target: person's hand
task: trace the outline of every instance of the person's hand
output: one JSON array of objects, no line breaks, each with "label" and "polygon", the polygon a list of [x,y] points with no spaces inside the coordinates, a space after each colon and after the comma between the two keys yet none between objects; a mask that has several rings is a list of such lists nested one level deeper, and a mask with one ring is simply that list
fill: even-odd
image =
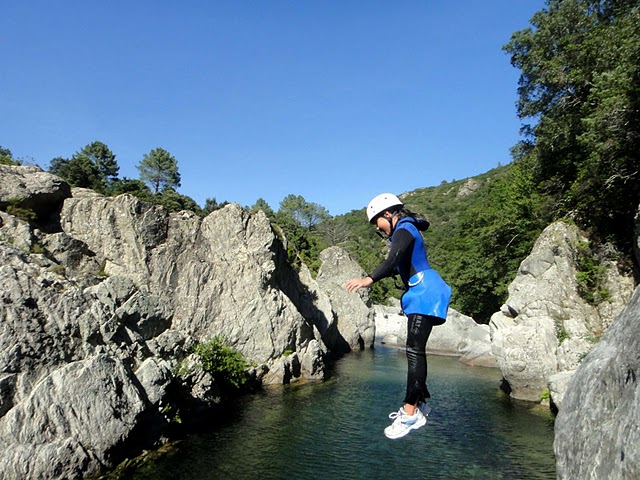
[{"label": "person's hand", "polygon": [[368,276],[363,278],[354,278],[347,281],[345,285],[346,290],[350,292],[354,292],[361,288],[365,288],[369,287],[374,283],[371,277]]}]

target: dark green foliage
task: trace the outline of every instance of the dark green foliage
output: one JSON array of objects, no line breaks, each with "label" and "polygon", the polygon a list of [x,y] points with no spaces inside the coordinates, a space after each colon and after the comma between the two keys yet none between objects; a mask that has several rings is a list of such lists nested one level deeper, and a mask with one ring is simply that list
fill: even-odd
[{"label": "dark green foliage", "polygon": [[178,169],[177,160],[168,152],[161,148],[156,148],[151,150],[148,154],[144,154],[143,158],[137,166],[140,173],[140,179],[150,185],[154,193],[157,193],[166,187],[170,187],[174,188],[180,186],[180,176]]},{"label": "dark green foliage", "polygon": [[206,199],[204,208],[201,211],[201,215],[205,216],[216,210],[222,208],[230,202],[223,201],[222,203],[218,203],[215,197],[213,198],[208,198]]},{"label": "dark green foliage", "polygon": [[275,213],[269,205],[263,198],[259,198],[251,208],[250,207],[250,212],[253,213],[258,212],[256,211],[261,210],[271,219],[275,219]]},{"label": "dark green foliage", "polygon": [[61,157],[57,157],[51,160],[49,168],[49,172],[61,177],[74,187],[89,188],[101,193],[103,193],[106,186],[105,181],[97,165],[85,156],[81,157],[74,157],[71,159],[65,159]]},{"label": "dark green foliage", "polygon": [[314,228],[302,226],[295,217],[286,212],[282,212],[279,210],[275,215],[274,221],[282,230],[288,241],[288,257],[291,264],[297,265],[301,262],[305,263],[309,268],[313,274],[317,273],[320,266],[319,255],[322,250],[328,246],[316,233]]},{"label": "dark green foliage", "polygon": [[113,182],[108,193],[113,196],[114,196],[126,193],[130,194],[146,202],[153,202],[154,196],[149,187],[145,183],[140,180],[134,179],[129,179],[125,177],[123,179],[119,179]]},{"label": "dark green foliage", "polygon": [[176,212],[186,210],[200,214],[200,208],[196,202],[190,197],[180,194],[170,187],[166,187],[160,192],[152,197],[152,202],[163,206],[168,212]]},{"label": "dark green foliage", "polygon": [[532,20],[533,28],[515,32],[505,50],[511,54],[512,64],[521,70],[518,109],[521,118],[531,120],[534,125],[525,125],[523,129],[528,136],[522,143],[521,151],[533,160],[534,182],[539,189],[553,196],[551,214],[553,218],[570,216],[602,240],[612,240],[624,250],[630,251],[634,217],[640,198],[640,10],[637,0],[549,0],[548,8],[535,14]]},{"label": "dark green foliage", "polygon": [[466,181],[461,181],[409,193],[406,197],[406,205],[414,211],[424,213],[431,222],[431,228],[424,234],[431,264],[453,288],[452,307],[482,323],[486,322],[506,299],[508,285],[513,279],[520,263],[529,253],[534,242],[546,224],[539,212],[543,203],[542,198],[535,193],[528,170],[523,163],[516,162],[504,167],[500,167],[473,179],[476,190],[472,193],[460,196]]},{"label": "dark green foliage", "polygon": [[0,146],[0,165],[20,165],[20,162],[14,159],[11,151],[8,149]]},{"label": "dark green foliage", "polygon": [[89,144],[79,151],[75,153],[71,159],[66,159],[58,156],[50,161],[49,172],[59,176],[66,180],[69,184],[75,187],[89,188],[101,193],[107,193],[108,186],[116,180],[119,168],[116,161],[115,156],[106,145],[98,141]]},{"label": "dark green foliage", "polygon": [[[546,225],[546,219],[543,214],[546,198],[535,191],[529,164],[525,160],[521,160],[473,178],[416,190],[403,195],[403,201],[410,210],[425,215],[432,225],[424,234],[431,264],[453,288],[452,307],[480,322],[486,322],[506,299],[508,285],[513,279],[520,263],[529,253],[535,240]],[[319,225],[317,230],[326,243],[340,245],[349,251],[367,273],[373,271],[388,253],[388,244],[375,234],[375,229],[366,220],[364,209],[333,218]],[[375,284],[370,293],[374,303],[385,303],[389,297],[399,298],[403,290],[399,278],[384,280]]]},{"label": "dark green foliage", "polygon": [[286,221],[291,222],[306,228],[312,228],[322,221],[327,220],[330,216],[326,208],[315,203],[306,201],[302,196],[298,195],[288,194],[280,203],[278,214],[279,219],[286,218]]},{"label": "dark green foliage", "polygon": [[601,257],[594,252],[588,242],[584,241],[575,246],[576,252],[576,277],[578,284],[578,292],[582,298],[594,305],[597,305],[604,301],[609,301],[611,297],[609,290],[605,287],[606,277],[606,268]]},{"label": "dark green foliage", "polygon": [[116,160],[116,157],[106,145],[99,141],[95,141],[86,146],[79,152],[74,155],[74,158],[85,158],[95,165],[98,169],[102,178],[108,183],[116,179],[118,175],[119,167]]},{"label": "dark green foliage", "polygon": [[288,241],[288,256],[291,263],[295,265],[301,262],[305,263],[314,275],[320,267],[319,254],[325,247],[329,246],[317,232],[317,226],[320,221],[330,219],[329,215],[325,208],[317,204],[307,201],[301,196],[297,196],[290,194],[282,200],[278,212],[274,214],[272,221],[282,229]]},{"label": "dark green foliage", "polygon": [[250,366],[243,356],[238,352],[226,344],[224,340],[217,336],[207,342],[197,344],[193,352],[198,356],[204,370],[212,375],[217,381],[237,388],[243,385],[246,380],[246,370]]}]

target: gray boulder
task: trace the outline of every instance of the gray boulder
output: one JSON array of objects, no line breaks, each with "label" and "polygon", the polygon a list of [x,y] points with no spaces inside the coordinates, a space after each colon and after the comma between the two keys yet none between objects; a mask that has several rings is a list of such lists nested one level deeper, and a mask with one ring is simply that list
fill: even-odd
[{"label": "gray boulder", "polygon": [[376,342],[384,344],[404,346],[406,343],[407,317],[403,314],[400,306],[400,302],[396,299],[390,299],[389,305],[380,305],[374,304],[372,307],[376,330]]},{"label": "gray boulder", "polygon": [[349,255],[345,250],[339,247],[330,247],[319,254],[322,264],[317,277],[318,286],[329,298],[339,333],[350,349],[360,350],[373,347],[375,338],[375,323],[370,306],[367,289],[361,289],[356,293],[347,292],[344,286],[348,279],[364,276],[365,272]]},{"label": "gray boulder", "polygon": [[37,242],[37,238],[29,224],[29,223],[14,216],[1,211],[0,212],[0,241],[6,242],[14,246],[20,250],[26,253],[32,252]]},{"label": "gray boulder", "polygon": [[570,381],[576,371],[572,370],[570,371],[564,371],[554,374],[549,377],[548,386],[550,394],[550,398],[556,411],[561,409]]},{"label": "gray boulder", "polygon": [[640,206],[639,204],[635,219],[634,237],[635,241],[634,240],[633,246],[637,264],[640,264]]},{"label": "gray boulder", "polygon": [[560,410],[556,419],[554,448],[556,459],[557,475],[559,479],[640,479],[640,388],[637,376],[640,369],[640,289],[636,289],[631,302],[618,317],[578,368],[570,382]]},{"label": "gray boulder", "polygon": [[[144,414],[164,397],[171,377],[169,363],[152,360],[145,362],[152,355],[151,342],[159,350],[160,341],[154,336],[170,325],[171,318],[160,298],[136,286],[130,278],[111,277],[87,289],[49,267],[56,265],[40,254],[26,252],[11,243],[0,241],[0,447],[3,453],[0,463],[0,478],[84,478],[88,472],[98,472],[122,459],[122,452]],[[173,345],[173,359],[185,354]]]},{"label": "gray boulder", "polygon": [[469,365],[480,366],[497,367],[492,353],[488,326],[478,324],[470,317],[462,314],[450,307],[447,316],[447,321],[442,325],[434,327],[428,342],[429,352],[459,356],[461,362]]},{"label": "gray boulder", "polygon": [[166,239],[168,223],[168,215],[163,208],[142,202],[137,198],[127,194],[114,197],[105,197],[91,190],[76,188],[72,190],[73,196],[65,201],[61,213],[61,227],[66,234],[84,243],[102,266],[105,274],[127,276],[131,278],[139,285],[146,283],[150,274],[148,262],[151,251]]},{"label": "gray boulder", "polygon": [[71,196],[69,185],[59,177],[44,171],[40,168],[35,166],[16,166],[0,165],[0,209],[4,209],[11,204],[21,208],[33,211],[40,221],[48,219],[50,215],[60,210],[63,200]]},{"label": "gray boulder", "polygon": [[302,315],[312,323],[319,333],[325,353],[327,349],[338,355],[348,352],[350,348],[338,330],[338,323],[328,294],[322,290],[306,265],[301,264],[297,275],[282,269],[287,278],[283,278],[279,283],[287,295],[294,303]]},{"label": "gray boulder", "polygon": [[3,478],[84,478],[86,474],[97,473],[103,466],[112,464],[111,453],[125,445],[146,405],[144,397],[128,375],[121,361],[102,355],[70,363],[54,371],[39,382],[24,400],[9,411],[0,423],[0,446],[4,454],[0,457],[0,470]]},{"label": "gray boulder", "polygon": [[[302,378],[323,379],[328,350],[340,353],[372,343],[374,331],[365,298],[344,293],[343,279],[355,275],[356,265],[339,251],[325,253],[322,273],[316,281],[304,267],[299,273],[288,264],[283,244],[262,212],[250,215],[237,205],[229,205],[203,219],[189,212],[171,214],[128,195],[108,199],[86,189],[74,189],[70,198],[66,184],[36,168],[0,169],[0,201],[39,212],[38,225],[56,224],[58,229],[39,228],[8,213],[0,211],[0,450],[0,478],[80,478],[97,474],[121,461],[125,452],[142,445],[139,433],[149,433],[143,442],[157,441],[164,425],[184,406],[184,412],[213,408],[222,400],[220,387],[194,356],[187,357],[197,342],[221,335],[254,365],[247,371],[253,383],[287,383]],[[329,349],[323,340],[332,340]]]},{"label": "gray boulder", "polygon": [[610,299],[595,306],[580,297],[576,277],[576,258],[579,243],[587,241],[576,227],[563,222],[556,222],[545,229],[536,242],[531,253],[521,264],[516,277],[509,287],[509,298],[501,310],[493,315],[490,323],[493,353],[508,385],[513,398],[530,401],[539,401],[542,393],[547,387],[550,376],[560,371],[575,369],[580,361],[593,346],[593,339],[608,327],[615,315],[620,312],[629,299],[633,290],[633,277],[620,273],[613,262],[606,263],[607,273],[607,287],[610,293]]}]

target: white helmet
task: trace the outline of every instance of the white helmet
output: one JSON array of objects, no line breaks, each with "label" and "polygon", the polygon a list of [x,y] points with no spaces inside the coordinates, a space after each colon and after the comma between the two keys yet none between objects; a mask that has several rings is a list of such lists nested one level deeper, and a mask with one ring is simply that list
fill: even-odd
[{"label": "white helmet", "polygon": [[398,197],[390,193],[383,193],[373,198],[369,203],[367,209],[367,214],[369,222],[371,222],[376,219],[377,216],[387,210],[393,207],[402,207],[403,204]]}]

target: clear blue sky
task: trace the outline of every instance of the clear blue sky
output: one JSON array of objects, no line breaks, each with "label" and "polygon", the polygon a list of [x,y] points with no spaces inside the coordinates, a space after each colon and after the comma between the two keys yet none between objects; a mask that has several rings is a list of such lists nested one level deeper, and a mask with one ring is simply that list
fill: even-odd
[{"label": "clear blue sky", "polygon": [[120,166],[120,177],[138,178],[137,164],[152,148],[163,147],[177,159],[183,183],[178,190],[203,205],[207,197],[251,205],[262,196],[275,211],[286,194],[295,194],[323,206],[334,216],[364,207],[372,196],[385,191],[400,193],[482,173],[510,161],[509,148],[518,141],[520,124],[515,107],[519,74],[501,49],[514,31],[529,27],[532,14],[546,5],[543,0],[380,1],[376,0],[193,0],[78,1],[25,0],[3,2],[0,17],[0,145],[11,150],[14,156],[47,168],[52,157],[69,157],[95,139],[104,142],[114,152]]}]

